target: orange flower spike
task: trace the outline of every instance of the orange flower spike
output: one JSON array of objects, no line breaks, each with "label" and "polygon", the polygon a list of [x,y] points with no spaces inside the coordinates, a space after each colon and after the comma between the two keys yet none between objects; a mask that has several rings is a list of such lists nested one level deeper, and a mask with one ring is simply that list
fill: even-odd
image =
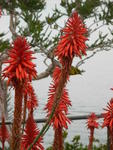
[{"label": "orange flower spike", "polygon": [[8,60],[3,63],[7,63],[9,64],[3,71],[3,76],[6,77],[10,78],[10,82],[14,82],[15,78],[16,79],[22,82],[23,80],[24,82],[27,78],[28,81],[28,78],[31,82],[31,78],[36,78],[37,74],[36,76],[36,71],[35,69],[36,65],[30,61],[36,58],[32,57],[33,52],[30,49],[30,45],[29,45],[24,37],[17,37],[13,43],[12,48],[9,52],[9,60]]},{"label": "orange flower spike", "polygon": [[2,143],[2,150],[4,150],[4,144],[7,139],[8,141],[9,135],[9,133],[5,124],[5,120],[3,116],[2,119],[2,124],[0,130],[0,139]]},{"label": "orange flower spike", "polygon": [[[52,124],[54,128],[62,127],[67,128],[68,128],[67,123],[70,123],[70,121],[67,117],[66,114],[67,116],[68,111],[68,107],[71,106],[71,101],[69,99],[68,92],[64,87],[62,95],[60,99],[59,105],[57,107],[54,115],[51,121]],[[54,69],[53,78],[53,84],[52,82],[49,88],[48,104],[47,102],[45,109],[46,111],[47,109],[47,116],[48,118],[51,113],[54,102],[54,98],[56,90],[58,85],[59,77],[61,72],[60,68],[56,67],[55,71]]]},{"label": "orange flower spike", "polygon": [[[59,104],[56,109],[52,119],[51,118],[51,123],[53,126],[55,132],[54,135],[54,141],[52,149],[55,150],[60,150],[64,149],[63,146],[63,128],[68,128],[68,123],[72,123],[71,122],[67,117],[66,114],[67,116],[68,111],[68,107],[71,106],[71,101],[69,99],[68,92],[65,88],[64,86],[62,93],[59,103]],[[53,73],[53,83],[51,83],[49,88],[48,103],[47,103],[45,108],[47,111],[47,116],[48,118],[51,113],[54,103],[54,99],[56,92],[57,86],[58,88],[59,81],[61,74],[61,68],[57,67],[56,67]],[[68,80],[68,75],[67,78]]]},{"label": "orange flower spike", "polygon": [[96,113],[91,113],[91,114],[88,119],[87,123],[87,127],[88,129],[97,128],[99,127],[99,123],[95,121],[98,119],[95,114]]},{"label": "orange flower spike", "polygon": [[102,127],[107,127],[109,135],[110,141],[110,149],[113,149],[113,97],[108,104],[107,107],[108,108],[103,109],[106,111],[101,115],[103,115],[104,121],[102,125]]},{"label": "orange flower spike", "polygon": [[[25,132],[23,136],[22,135],[21,146],[21,150],[28,150],[28,148],[30,145],[34,140],[39,133],[39,129],[38,131],[37,126],[34,120],[32,115],[29,115],[28,119],[26,123]],[[40,139],[33,145],[32,150],[44,150],[44,149],[41,143],[43,143],[43,140],[41,136]]]},{"label": "orange flower spike", "polygon": [[29,111],[31,111],[38,106],[38,101],[33,88],[31,84],[29,83],[25,83],[26,85],[25,93],[27,94],[28,98],[27,103],[27,107]]},{"label": "orange flower spike", "polygon": [[106,109],[105,107],[104,110],[107,112],[103,113],[104,121],[102,127],[109,127],[112,132],[113,130],[113,97],[108,104]]},{"label": "orange flower spike", "polygon": [[2,75],[5,79],[6,77],[8,78],[8,82],[6,83],[10,84],[10,83],[14,86],[15,92],[15,100],[14,117],[12,129],[11,150],[18,150],[20,145],[21,135],[21,130],[22,112],[22,103],[24,92],[25,85],[26,81],[28,82],[32,80],[32,78],[36,78],[37,75],[36,74],[35,64],[33,62],[32,64],[32,59],[34,59],[34,57],[32,57],[33,52],[29,49],[31,48],[27,41],[24,37],[18,36],[14,41],[12,45],[12,47],[8,54],[9,55],[8,60],[3,63],[8,63],[8,65],[3,71],[3,75]]},{"label": "orange flower spike", "polygon": [[96,117],[95,113],[91,113],[91,114],[88,119],[87,122],[87,128],[90,129],[90,133],[89,140],[88,150],[92,150],[93,145],[94,133],[94,129],[99,127],[99,123],[95,120],[97,120],[97,115]]},{"label": "orange flower spike", "polygon": [[86,55],[86,51],[87,45],[86,47],[85,42],[87,39],[85,36],[85,35],[87,32],[87,30],[80,17],[79,17],[77,12],[74,12],[70,18],[68,20],[66,24],[66,27],[62,30],[62,34],[60,38],[60,41],[59,41],[57,49],[55,53],[58,57],[62,64],[63,59],[66,58],[71,61],[72,61],[73,57],[76,56],[80,57],[80,59],[82,55]]}]

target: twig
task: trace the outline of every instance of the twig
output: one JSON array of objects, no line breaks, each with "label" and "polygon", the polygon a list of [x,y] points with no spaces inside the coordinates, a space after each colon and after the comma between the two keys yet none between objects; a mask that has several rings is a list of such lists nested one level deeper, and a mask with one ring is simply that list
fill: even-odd
[{"label": "twig", "polygon": [[[86,50],[88,51],[92,51],[92,54],[91,54],[78,62],[76,65],[77,68],[81,66],[81,65],[85,63],[85,61],[89,59],[99,52],[105,51],[109,51],[113,48],[112,41],[113,43],[112,39],[111,41],[108,42],[110,43],[105,43],[107,42],[100,44],[99,44],[94,47],[90,47]],[[96,50],[95,51],[95,49],[96,49]]]},{"label": "twig", "polygon": [[16,14],[15,14],[13,9],[10,13],[10,24],[9,28],[12,34],[12,38],[14,39],[18,36],[16,32],[16,28],[17,18]]},{"label": "twig", "polygon": [[93,30],[90,31],[90,35],[91,34],[99,29],[105,25],[107,24],[103,24]]}]

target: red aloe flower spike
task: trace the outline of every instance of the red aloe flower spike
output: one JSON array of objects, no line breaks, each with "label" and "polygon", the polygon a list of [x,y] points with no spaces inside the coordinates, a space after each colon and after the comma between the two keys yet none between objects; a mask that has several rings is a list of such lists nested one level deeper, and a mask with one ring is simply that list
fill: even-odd
[{"label": "red aloe flower spike", "polygon": [[24,84],[25,86],[24,92],[26,96],[27,94],[27,105],[26,105],[29,111],[30,111],[37,107],[38,105],[38,101],[33,88],[31,84],[28,82],[27,82]]},{"label": "red aloe flower spike", "polygon": [[90,134],[89,141],[88,150],[92,150],[93,143],[94,133],[94,129],[99,127],[99,123],[95,121],[98,119],[96,115],[94,114],[96,113],[91,113],[91,114],[88,119],[87,124],[87,128],[90,129]]},{"label": "red aloe flower spike", "polygon": [[30,50],[30,46],[29,45],[24,37],[17,37],[14,42],[13,41],[12,47],[8,54],[10,59],[5,62],[6,63],[10,64],[3,70],[3,76],[4,78],[8,77],[8,83],[12,83],[15,89],[15,102],[14,115],[14,119],[12,129],[11,150],[18,150],[20,145],[21,134],[21,130],[22,112],[22,101],[24,93],[24,85],[26,82],[27,81],[31,81],[31,79],[36,77],[36,75],[35,64],[30,61],[35,58],[33,57],[32,56],[33,52]]},{"label": "red aloe flower spike", "polygon": [[[68,128],[67,123],[70,123],[70,121],[67,117],[66,114],[67,116],[68,111],[68,107],[71,106],[71,103],[69,99],[67,90],[64,88],[63,91],[62,95],[60,99],[59,105],[57,107],[53,117],[51,121],[51,122],[53,125],[53,126],[55,129],[59,127],[59,126],[61,127]],[[49,89],[49,93],[48,102],[46,105],[45,110],[47,110],[47,116],[48,118],[51,113],[54,102],[54,98],[57,86],[56,85],[54,79],[53,81],[53,85],[52,83]]]},{"label": "red aloe flower spike", "polygon": [[109,127],[112,133],[113,129],[113,97],[108,104],[107,102],[108,105],[106,106],[108,107],[103,109],[107,112],[103,113],[104,121],[102,127]]},{"label": "red aloe flower spike", "polygon": [[25,38],[21,37],[17,37],[14,42],[12,48],[9,52],[9,60],[8,60],[3,63],[7,63],[10,65],[6,67],[3,71],[3,75],[4,77],[8,77],[9,79],[8,81],[13,83],[14,84],[15,84],[15,80],[17,80],[21,82],[29,79],[30,82],[32,78],[36,78],[37,77],[35,68],[35,64],[30,61],[35,58],[33,57],[32,56],[33,52],[30,50],[30,46],[27,42]]},{"label": "red aloe flower spike", "polygon": [[[53,125],[55,133],[54,138],[53,150],[62,150],[63,148],[63,138],[62,131],[63,127],[67,129],[68,127],[68,125],[66,124],[71,123],[69,119],[68,119],[66,115],[67,115],[68,111],[68,107],[71,106],[71,103],[69,99],[67,90],[64,87],[61,98],[60,99],[59,104],[56,109],[52,119],[51,120],[51,124]],[[47,111],[47,116],[48,118],[51,113],[54,103],[54,98],[57,87],[58,84],[55,83],[57,82],[53,80],[53,85],[52,83],[49,90],[49,94],[48,103],[47,103],[45,108]]]},{"label": "red aloe flower spike", "polygon": [[29,100],[27,102],[27,107],[29,110],[33,110],[34,108],[38,106],[37,99],[37,98],[35,94],[34,90],[31,85],[31,89],[30,87],[31,91],[31,93],[29,93]]},{"label": "red aloe flower spike", "polygon": [[[21,150],[28,150],[28,148],[30,145],[34,140],[39,133],[39,129],[38,131],[37,126],[34,120],[32,115],[29,115],[28,119],[26,123],[25,132],[23,136],[22,135],[21,144]],[[42,136],[37,142],[33,145],[32,150],[44,150],[44,149],[41,143],[43,142]]]},{"label": "red aloe flower spike", "polygon": [[0,139],[2,143],[2,150],[4,150],[4,146],[6,139],[7,141],[9,137],[9,133],[5,124],[5,120],[3,116],[2,119],[2,124],[0,130]]},{"label": "red aloe flower spike", "polygon": [[[66,72],[66,74],[61,72],[61,69],[58,67],[56,67],[53,74],[53,82],[50,86],[49,90],[48,103],[47,103],[45,108],[47,111],[47,117],[49,117],[49,115],[50,115],[55,104],[55,103],[59,102],[57,106],[54,114],[52,119],[51,120],[51,124],[53,125],[55,133],[54,138],[53,150],[58,150],[63,149],[63,138],[62,131],[63,127],[66,128],[68,128],[67,123],[70,123],[70,121],[67,117],[66,114],[67,116],[68,111],[68,107],[71,106],[71,103],[69,99],[67,90],[64,88],[65,84],[63,82],[63,86],[61,83],[62,83],[61,79],[60,78],[65,76],[65,83],[66,81],[67,80],[69,75]],[[56,92],[60,86],[59,85],[60,83],[62,87],[62,93],[61,91],[60,89],[61,95],[59,99],[55,99],[57,100],[56,102],[54,99],[56,95]],[[65,72],[64,69],[63,71]]]},{"label": "red aloe flower spike", "polygon": [[[24,103],[23,118],[23,122],[25,122],[26,118],[26,109],[30,110],[29,111],[29,113],[33,114],[33,109],[38,106],[38,103],[37,98],[34,92],[34,90],[31,84],[31,82],[30,84],[27,80],[24,84],[25,89],[24,90]],[[24,129],[24,124],[23,123],[22,134]]]},{"label": "red aloe flower spike", "polygon": [[62,31],[62,36],[60,37],[60,41],[59,41],[57,49],[55,53],[58,57],[62,64],[63,64],[64,58],[67,60],[65,63],[68,61],[70,61],[67,63],[71,62],[74,56],[79,56],[81,58],[82,55],[86,55],[86,48],[87,48],[85,44],[85,42],[87,39],[85,36],[85,35],[87,32],[87,30],[80,17],[79,17],[77,12],[74,12],[70,18],[68,20],[66,24],[66,26]]},{"label": "red aloe flower spike", "polygon": [[107,112],[103,113],[103,115],[104,121],[102,127],[107,127],[108,128],[108,132],[110,133],[108,133],[110,137],[110,148],[113,149],[113,99],[112,97],[109,103],[108,102],[107,108],[105,108],[103,109]]}]

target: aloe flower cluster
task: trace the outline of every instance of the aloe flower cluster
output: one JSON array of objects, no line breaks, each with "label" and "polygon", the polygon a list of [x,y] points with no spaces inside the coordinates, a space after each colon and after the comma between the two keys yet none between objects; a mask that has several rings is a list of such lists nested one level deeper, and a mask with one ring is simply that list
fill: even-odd
[{"label": "aloe flower cluster", "polygon": [[[56,104],[56,109],[52,119],[51,122],[53,125],[55,132],[53,148],[53,150],[62,150],[63,148],[62,129],[64,128],[68,128],[67,122],[68,123],[70,123],[70,121],[67,117],[68,111],[69,106],[71,106],[71,103],[69,99],[67,90],[65,88],[67,82],[69,78],[69,73],[70,69],[74,56],[82,58],[82,55],[86,55],[86,48],[85,41],[88,39],[84,36],[87,32],[87,30],[84,25],[81,19],[78,15],[77,12],[74,12],[68,20],[65,27],[61,30],[62,34],[59,41],[58,45],[55,51],[55,54],[60,62],[62,66],[62,68],[60,68],[56,67],[53,74],[53,82],[50,86],[49,91],[49,95],[48,102],[45,109],[47,110],[47,116],[49,116],[50,115],[55,104]],[[58,95],[60,96],[55,96]]]},{"label": "aloe flower cluster", "polygon": [[103,114],[104,121],[102,127],[107,127],[108,128],[108,132],[110,140],[110,149],[113,149],[113,97],[108,104],[107,107],[108,108],[104,108],[105,112]]},{"label": "aloe flower cluster", "polygon": [[5,141],[7,141],[9,138],[9,133],[7,128],[5,124],[5,119],[3,115],[2,120],[2,124],[0,130],[0,140],[2,143],[2,150],[5,150],[5,145],[4,147]]},{"label": "aloe flower cluster", "polygon": [[79,57],[80,57],[81,59],[82,55],[86,55],[86,50],[87,46],[86,46],[85,42],[87,39],[85,35],[87,32],[87,28],[86,30],[85,26],[77,12],[73,12],[71,17],[68,20],[65,27],[61,30],[62,34],[60,38],[60,40],[57,47],[56,53],[55,53],[58,58],[60,61],[62,65],[67,65],[65,66],[71,65],[72,61],[74,56]]},{"label": "aloe flower cluster", "polygon": [[[60,101],[58,107],[57,107],[53,117],[51,120],[51,124],[52,123],[54,128],[63,127],[68,128],[67,123],[70,123],[70,121],[67,117],[66,114],[67,116],[68,111],[68,107],[71,106],[71,101],[69,99],[68,92],[64,87]],[[47,111],[47,116],[49,117],[50,114],[54,103],[54,97],[56,90],[56,89],[58,85],[58,80],[60,76],[61,72],[61,69],[58,67],[56,67],[53,74],[53,84],[52,82],[49,88],[48,103],[47,103],[45,108]]]},{"label": "aloe flower cluster", "polygon": [[27,98],[26,106],[29,111],[34,111],[32,110],[38,106],[38,101],[34,90],[31,84],[28,82],[29,83],[25,83],[25,88],[24,93]]},{"label": "aloe flower cluster", "polygon": [[90,131],[89,141],[88,150],[92,150],[93,145],[94,133],[94,129],[99,127],[99,123],[97,121],[98,118],[97,117],[95,114],[96,113],[91,113],[91,114],[88,118],[87,123],[87,127]]},{"label": "aloe flower cluster", "polygon": [[[37,105],[37,101],[36,96],[32,87],[31,84],[32,79],[37,77],[37,73],[35,67],[37,66],[31,61],[34,59],[36,59],[32,56],[33,52],[32,53],[31,48],[27,41],[24,37],[17,37],[14,41],[12,45],[11,49],[8,54],[9,55],[9,59],[6,61],[4,62],[9,64],[3,71],[3,77],[5,78],[7,77],[8,78],[8,82],[7,83],[13,86],[14,86],[15,92],[14,117],[12,129],[11,148],[12,150],[16,150],[20,149],[20,143],[22,143],[21,146],[26,150],[29,143],[30,145],[31,143],[35,137],[39,132],[33,118],[33,110]],[[21,128],[23,107],[22,106],[24,96],[26,102],[25,111],[28,107],[29,115],[29,117],[27,123],[26,122],[25,136],[23,135],[21,140]],[[40,144],[38,149],[43,149],[40,142],[43,140],[39,140],[41,141],[37,141],[36,145]],[[31,130],[29,131],[28,129],[29,127],[33,127],[29,129]],[[32,136],[28,136],[31,134],[32,134]],[[23,138],[24,136],[25,137],[27,138]],[[23,140],[23,139],[24,139],[24,143]],[[31,141],[30,139],[31,137]]]},{"label": "aloe flower cluster", "polygon": [[32,56],[33,52],[30,50],[30,46],[27,42],[25,38],[19,37],[16,40],[15,38],[14,44],[13,42],[12,48],[13,49],[9,50],[9,60],[8,60],[3,63],[7,63],[9,64],[3,71],[3,75],[4,77],[8,77],[8,85],[11,81],[14,86],[15,84],[19,82],[23,84],[26,80],[31,82],[32,78],[36,78],[37,76],[35,68],[36,65],[34,63],[33,64],[31,60],[35,58],[33,57]]},{"label": "aloe flower cluster", "polygon": [[[34,120],[33,115],[29,115],[29,116],[26,123],[25,131],[24,136],[23,134],[21,141],[22,139],[21,146],[21,150],[28,150],[28,149],[30,145],[34,140],[39,133],[40,132],[37,128],[37,125]],[[41,143],[43,143],[43,141],[42,137],[36,142],[37,143],[33,145],[32,150],[44,150],[44,148]]]}]

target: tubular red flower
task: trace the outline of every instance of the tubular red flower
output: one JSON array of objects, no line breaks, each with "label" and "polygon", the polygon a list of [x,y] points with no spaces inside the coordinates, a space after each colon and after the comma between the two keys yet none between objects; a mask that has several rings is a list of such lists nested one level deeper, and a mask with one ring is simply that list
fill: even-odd
[{"label": "tubular red flower", "polygon": [[[58,66],[54,69],[53,76],[53,80],[54,80],[56,84],[58,84],[60,76],[61,76],[61,68],[59,68]],[[69,80],[69,74],[67,77],[67,80]]]},{"label": "tubular red flower", "polygon": [[[52,122],[54,128],[58,128],[58,126],[66,128],[68,128],[67,123],[70,123],[70,121],[67,117],[66,114],[67,116],[68,110],[68,106],[71,106],[71,103],[69,99],[67,90],[64,88],[62,96],[61,96],[59,104],[56,109],[53,117],[51,121],[51,124]],[[45,110],[47,110],[47,116],[48,118],[51,113],[54,102],[54,98],[57,86],[55,81],[53,79],[53,84],[51,84],[49,90],[49,94],[48,103],[46,105]]]},{"label": "tubular red flower", "polygon": [[87,32],[87,30],[80,17],[79,17],[77,12],[74,12],[70,18],[68,20],[66,24],[66,26],[62,31],[62,36],[60,37],[60,41],[59,41],[57,49],[55,53],[58,57],[62,64],[64,58],[69,61],[69,60],[72,61],[73,57],[76,56],[80,57],[80,59],[82,55],[86,55],[86,51],[87,45],[86,47],[85,42],[87,39],[85,36],[85,35]]},{"label": "tubular red flower", "polygon": [[96,120],[98,119],[96,115],[94,114],[96,113],[91,113],[91,114],[88,119],[87,124],[87,128],[90,129],[98,128],[99,126],[99,124]]},{"label": "tubular red flower", "polygon": [[93,143],[94,135],[94,129],[99,127],[99,125],[97,121],[96,122],[97,118],[97,115],[96,117],[95,113],[90,113],[92,114],[88,117],[87,124],[87,128],[90,129],[90,133],[89,140],[88,150],[92,150]]},{"label": "tubular red flower", "polygon": [[0,139],[2,143],[2,149],[4,150],[4,144],[7,139],[8,141],[9,135],[9,133],[5,124],[5,120],[3,116],[2,119],[2,124],[0,130]]},{"label": "tubular red flower", "polygon": [[61,69],[58,67],[57,66],[54,70],[53,75],[54,76],[52,76],[55,82],[58,83],[59,81],[59,79],[61,75]]},{"label": "tubular red flower", "polygon": [[[28,150],[28,148],[30,145],[34,140],[39,133],[39,129],[38,131],[37,126],[34,120],[32,115],[31,114],[28,118],[27,122],[26,123],[25,132],[23,136],[22,137],[21,146],[21,150]],[[41,143],[43,142],[42,136],[37,142],[33,145],[32,150],[44,150],[44,149]]]},{"label": "tubular red flower", "polygon": [[104,109],[106,112],[102,114],[104,119],[104,121],[102,125],[102,127],[107,127],[109,135],[110,143],[110,149],[113,149],[113,99],[112,97],[109,103],[106,104],[108,104],[106,109],[105,107]]},{"label": "tubular red flower", "polygon": [[8,63],[9,65],[3,70],[3,74],[4,78],[7,77],[8,77],[8,83],[11,82],[15,83],[16,79],[17,80],[20,82],[25,81],[26,79],[30,81],[33,79],[31,78],[36,78],[37,74],[36,76],[35,64],[30,61],[35,58],[33,57],[32,56],[33,52],[30,49],[30,45],[29,45],[24,37],[17,37],[14,42],[11,51],[10,49],[8,56],[9,54],[9,60],[8,60],[3,63]]},{"label": "tubular red flower", "polygon": [[38,101],[33,88],[29,82],[27,85],[27,107],[29,110],[33,110],[34,108],[38,106]]},{"label": "tubular red flower", "polygon": [[103,113],[104,121],[102,127],[109,127],[112,132],[113,130],[113,97],[108,104],[107,107],[108,108],[103,109],[107,112]]}]

